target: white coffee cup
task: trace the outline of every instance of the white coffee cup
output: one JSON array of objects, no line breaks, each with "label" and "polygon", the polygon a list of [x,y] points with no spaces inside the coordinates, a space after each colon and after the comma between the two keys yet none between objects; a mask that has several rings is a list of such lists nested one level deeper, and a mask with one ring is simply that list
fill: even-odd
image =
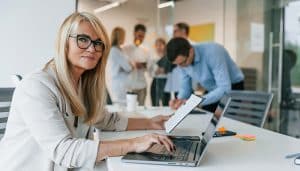
[{"label": "white coffee cup", "polygon": [[137,100],[137,94],[132,93],[128,93],[127,92],[126,97],[127,111],[130,112],[131,112],[135,111],[138,103]]}]

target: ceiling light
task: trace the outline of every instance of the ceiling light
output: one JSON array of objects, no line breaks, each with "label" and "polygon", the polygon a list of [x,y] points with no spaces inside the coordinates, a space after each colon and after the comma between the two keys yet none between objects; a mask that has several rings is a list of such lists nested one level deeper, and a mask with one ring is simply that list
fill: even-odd
[{"label": "ceiling light", "polygon": [[116,1],[118,2],[114,2],[107,5],[105,5],[101,7],[94,10],[94,13],[102,12],[112,8],[116,7],[120,5],[120,2]]},{"label": "ceiling light", "polygon": [[175,5],[174,1],[170,1],[168,2],[160,3],[158,6],[158,8],[164,8],[169,6],[174,7]]}]

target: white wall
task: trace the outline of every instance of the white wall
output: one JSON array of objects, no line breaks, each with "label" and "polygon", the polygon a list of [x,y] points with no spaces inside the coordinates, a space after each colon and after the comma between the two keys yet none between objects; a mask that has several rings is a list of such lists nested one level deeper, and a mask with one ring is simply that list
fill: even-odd
[{"label": "white wall", "polygon": [[[0,0],[0,9],[1,13],[0,18],[2,22],[0,29],[4,41],[0,41],[1,57],[0,87],[12,86],[10,75],[16,73],[24,75],[42,66],[49,59],[54,56],[54,43],[59,25],[67,15],[74,11],[75,7],[75,1],[71,0],[63,0],[65,1],[56,0],[46,1],[42,3],[38,0],[29,0],[25,1],[15,0]],[[176,2],[174,14],[174,22],[184,21],[192,25],[195,24],[215,22],[215,41],[224,45],[228,50],[235,61],[236,57],[236,0],[186,0]],[[150,48],[157,35],[156,29],[157,19],[157,13],[156,0],[129,0],[126,3],[119,7],[97,14],[107,28],[109,35],[115,26],[120,26],[124,27],[127,33],[126,43],[132,42],[133,38],[132,34],[133,30],[133,26],[137,23],[144,23],[148,28],[148,33],[146,37],[146,41]],[[84,0],[79,0],[79,10],[90,11],[98,6],[93,5],[92,7],[84,3]]]},{"label": "white wall", "polygon": [[[236,23],[237,21],[236,16],[237,12],[236,7],[237,0],[181,0],[183,1],[177,1],[173,12],[171,12],[170,7],[166,8],[160,10],[160,20],[163,25],[173,20],[175,23],[184,21],[191,25],[210,23],[215,23],[215,41],[225,46],[225,47],[229,52],[232,58],[236,61],[237,54],[236,45],[237,40],[236,33]],[[109,35],[115,26],[121,26],[127,31],[126,39],[126,43],[131,42],[133,38],[132,34],[134,25],[139,22],[145,23],[149,30],[145,41],[151,48],[155,38],[159,35],[162,28],[156,29],[157,21],[157,0],[128,0],[126,3],[119,7],[114,8],[104,12],[97,14],[107,28]],[[93,9],[97,8],[97,3],[93,2],[90,0],[79,0],[79,11],[88,11],[93,12]]]},{"label": "white wall", "polygon": [[224,42],[223,44],[225,48],[226,48],[231,56],[236,63],[237,61],[238,56],[237,53],[237,42],[238,44],[237,35],[237,0],[225,0],[224,3],[225,1],[224,8],[225,6],[224,19],[225,23],[224,24],[224,29],[222,33],[224,34]]},{"label": "white wall", "polygon": [[223,44],[223,0],[183,0],[185,1],[180,1],[176,2],[175,9],[175,23],[185,21],[183,22],[187,22],[190,25],[194,25],[204,23],[215,23],[215,41],[219,43]]},{"label": "white wall", "polygon": [[[154,33],[155,35],[156,29],[156,15],[157,9],[156,4],[156,0],[129,0],[120,6],[113,8],[103,12],[97,13],[96,14],[102,22],[106,28],[109,35],[111,35],[112,29],[117,26],[121,26],[125,29],[126,33],[125,43],[133,43],[133,32],[134,26],[138,23],[144,24],[147,28],[147,32],[146,36],[145,41],[147,45],[153,47],[152,44],[155,38]],[[93,13],[93,9],[100,7],[101,3],[97,7],[97,3],[86,0],[79,0],[79,11],[87,11]]]},{"label": "white wall", "polygon": [[50,0],[41,2],[40,0],[0,0],[0,9],[1,13],[0,17],[1,25],[0,30],[1,36],[0,47],[1,51],[0,58],[1,62],[0,73],[0,87],[8,87],[13,86],[9,76],[12,74],[19,74],[23,76],[43,66],[50,58],[54,56],[54,48],[57,31],[64,18],[75,11],[75,0]]},{"label": "white wall", "polygon": [[223,45],[224,45],[233,59],[236,60],[236,4],[236,0],[185,0],[176,2],[174,15],[174,19],[175,23],[180,22],[186,22],[190,25],[204,24],[209,23],[215,23],[215,39],[214,41]]}]

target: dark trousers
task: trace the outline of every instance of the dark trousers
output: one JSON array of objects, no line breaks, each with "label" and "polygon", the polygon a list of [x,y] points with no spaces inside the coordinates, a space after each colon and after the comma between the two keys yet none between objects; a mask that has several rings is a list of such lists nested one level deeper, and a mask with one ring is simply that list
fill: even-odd
[{"label": "dark trousers", "polygon": [[159,102],[161,99],[163,106],[168,106],[168,103],[170,99],[170,93],[164,92],[165,85],[166,83],[166,79],[156,78],[154,78],[151,85],[151,97],[152,105],[155,106],[159,106]]},{"label": "dark trousers", "polygon": [[[219,103],[219,100],[218,102],[208,105],[202,107],[203,109],[214,113]],[[244,90],[244,81],[240,81],[242,82],[235,83],[231,85],[231,89],[234,90]],[[208,93],[207,91],[206,94]]]}]

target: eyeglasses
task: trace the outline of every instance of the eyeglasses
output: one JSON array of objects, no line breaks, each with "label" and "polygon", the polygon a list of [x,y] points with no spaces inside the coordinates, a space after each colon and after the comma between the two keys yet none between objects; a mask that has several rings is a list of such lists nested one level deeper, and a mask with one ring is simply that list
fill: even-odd
[{"label": "eyeglasses", "polygon": [[83,34],[80,34],[76,35],[71,35],[68,37],[76,38],[76,40],[78,48],[83,49],[87,49],[89,48],[92,43],[96,52],[102,52],[106,49],[105,48],[104,42],[99,39],[95,40],[91,40],[90,36]]}]

